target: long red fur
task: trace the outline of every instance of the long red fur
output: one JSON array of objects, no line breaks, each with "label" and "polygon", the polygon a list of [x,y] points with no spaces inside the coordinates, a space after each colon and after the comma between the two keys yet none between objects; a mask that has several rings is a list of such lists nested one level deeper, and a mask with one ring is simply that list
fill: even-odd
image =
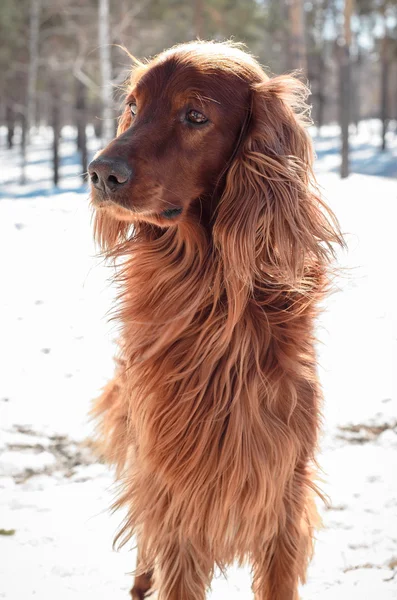
[{"label": "long red fur", "polygon": [[[154,571],[154,584],[161,600],[203,600],[216,564],[223,569],[235,561],[252,564],[254,589],[258,600],[297,600],[297,579],[304,580],[317,518],[314,502],[315,455],[319,428],[321,393],[317,375],[314,329],[319,306],[328,290],[333,243],[342,243],[337,222],[318,194],[312,171],[312,144],[304,126],[307,89],[291,75],[269,79],[249,55],[221,44],[191,44],[172,50],[234,70],[252,81],[252,124],[228,169],[223,192],[208,228],[191,216],[174,227],[164,228],[138,221],[132,226],[108,211],[96,210],[95,235],[105,252],[118,260],[119,303],[117,316],[122,326],[117,373],[96,404],[104,453],[108,461],[115,463],[122,490],[115,506],[127,509],[127,517],[117,539],[124,544],[135,535],[139,546],[139,573]],[[133,598],[143,597],[136,586]],[[122,120],[119,134],[129,125]]]}]

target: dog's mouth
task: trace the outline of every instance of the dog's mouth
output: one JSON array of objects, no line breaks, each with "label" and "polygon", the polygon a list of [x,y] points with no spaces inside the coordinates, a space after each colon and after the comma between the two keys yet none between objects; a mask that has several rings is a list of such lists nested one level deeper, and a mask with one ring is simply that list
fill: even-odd
[{"label": "dog's mouth", "polygon": [[164,221],[168,221],[170,224],[176,221],[183,211],[183,207],[174,207],[166,209],[162,211],[144,210],[141,208],[136,209],[132,206],[123,206],[122,202],[117,202],[110,197],[100,194],[92,193],[91,196],[92,205],[97,209],[101,210],[102,209],[109,211],[110,214],[121,220],[129,220],[133,221],[137,220],[141,220],[165,225]]},{"label": "dog's mouth", "polygon": [[[149,215],[153,211],[135,210],[133,206],[128,206],[121,202],[108,196],[108,195],[91,192],[91,199],[93,204],[97,207],[116,206],[121,208],[134,214],[144,214],[147,212]],[[183,207],[173,207],[164,210],[156,214],[163,218],[168,220],[172,220],[179,216],[183,211]]]},{"label": "dog's mouth", "polygon": [[171,209],[167,209],[161,212],[161,216],[164,218],[171,220],[175,218],[181,214],[183,209],[181,208],[169,208]]}]

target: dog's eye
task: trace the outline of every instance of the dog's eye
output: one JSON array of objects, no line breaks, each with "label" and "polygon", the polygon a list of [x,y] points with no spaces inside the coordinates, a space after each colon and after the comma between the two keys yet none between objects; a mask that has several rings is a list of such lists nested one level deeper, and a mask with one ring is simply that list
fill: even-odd
[{"label": "dog's eye", "polygon": [[131,102],[130,101],[129,106],[132,116],[136,116],[137,112],[137,106],[135,102]]},{"label": "dog's eye", "polygon": [[203,124],[207,122],[208,120],[206,116],[198,111],[197,111],[193,109],[187,112],[186,116],[186,120],[191,123],[198,124]]}]

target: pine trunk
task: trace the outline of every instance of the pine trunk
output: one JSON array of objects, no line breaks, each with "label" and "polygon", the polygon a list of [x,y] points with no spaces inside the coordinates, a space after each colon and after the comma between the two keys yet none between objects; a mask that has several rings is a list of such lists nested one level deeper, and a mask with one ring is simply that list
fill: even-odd
[{"label": "pine trunk", "polygon": [[59,180],[59,152],[60,130],[60,104],[59,91],[55,82],[51,87],[52,107],[52,118],[53,140],[52,147],[53,169],[53,182],[54,186],[58,186]]},{"label": "pine trunk", "polygon": [[23,185],[26,183],[26,157],[27,135],[27,119],[25,113],[21,113],[20,117],[21,129],[21,141],[20,145],[21,159],[21,165],[20,184]]},{"label": "pine trunk", "polygon": [[291,51],[291,64],[292,68],[301,70],[307,75],[307,60],[306,51],[305,28],[305,17],[303,0],[290,0],[289,16],[291,41],[290,43]]},{"label": "pine trunk", "polygon": [[76,111],[77,133],[77,147],[80,154],[81,162],[81,176],[84,182],[86,180],[87,166],[88,162],[87,153],[86,121],[87,117],[86,104],[86,89],[83,83],[79,80],[77,80],[76,89]]},{"label": "pine trunk", "polygon": [[345,0],[344,13],[344,37],[340,49],[340,75],[339,96],[340,116],[341,138],[341,178],[346,178],[349,174],[349,126],[351,118],[351,69],[350,58],[351,36],[351,19],[353,7],[353,0]]},{"label": "pine trunk", "polygon": [[389,86],[389,73],[388,42],[387,34],[382,40],[381,63],[381,110],[382,134],[381,150],[385,151],[387,147],[387,141],[386,137],[388,128],[389,116],[388,98]]},{"label": "pine trunk", "polygon": [[15,119],[14,112],[12,106],[8,103],[6,107],[6,115],[7,137],[7,145],[8,149],[12,149],[13,148],[13,144],[15,127]]},{"label": "pine trunk", "polygon": [[37,77],[39,62],[39,24],[41,8],[41,0],[31,0],[30,5],[29,47],[29,63],[28,78],[27,101],[27,124],[28,136],[30,133],[30,128],[35,124],[36,114],[37,88]]},{"label": "pine trunk", "polygon": [[326,96],[325,95],[324,90],[326,82],[326,67],[324,59],[320,49],[320,53],[318,59],[318,63],[319,67],[318,72],[318,78],[317,109],[317,131],[318,135],[321,135],[321,129],[324,123],[325,101]]},{"label": "pine trunk", "polygon": [[204,35],[204,8],[203,4],[204,0],[193,0],[194,4],[194,20],[193,24],[194,34],[194,38],[199,39],[203,39]]},{"label": "pine trunk", "polygon": [[350,92],[351,88],[350,81],[350,58],[349,49],[346,44],[345,46],[341,48],[340,73],[340,91],[339,95],[340,99],[340,116],[341,138],[341,178],[346,178],[349,174],[349,135],[350,113]]},{"label": "pine trunk", "polygon": [[113,112],[112,107],[113,103],[112,82],[112,74],[110,48],[109,21],[109,0],[99,0],[99,44],[100,60],[101,82],[102,116],[101,138],[104,146],[113,138]]}]

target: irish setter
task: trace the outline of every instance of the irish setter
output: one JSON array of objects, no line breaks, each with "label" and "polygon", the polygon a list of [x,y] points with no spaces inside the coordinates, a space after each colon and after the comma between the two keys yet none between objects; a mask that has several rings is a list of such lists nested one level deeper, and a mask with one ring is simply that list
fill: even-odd
[{"label": "irish setter", "polygon": [[268,77],[252,57],[233,44],[198,42],[173,47],[146,64],[135,64],[117,137],[89,165],[96,238],[107,256],[116,259],[120,289],[118,315],[122,327],[116,373],[96,405],[105,457],[116,465],[122,491],[115,506],[126,508],[127,517],[117,539],[123,544],[135,535],[138,546],[137,574],[131,595],[140,600],[156,589],[160,600],[204,600],[216,565],[223,569],[234,561],[251,563],[256,600],[297,600],[299,580],[304,581],[316,520],[314,470],[321,396],[316,370],[314,326],[319,304],[327,290],[334,244],[342,242],[336,219],[318,196],[312,172],[312,145],[304,126],[307,89],[293,76]]}]

